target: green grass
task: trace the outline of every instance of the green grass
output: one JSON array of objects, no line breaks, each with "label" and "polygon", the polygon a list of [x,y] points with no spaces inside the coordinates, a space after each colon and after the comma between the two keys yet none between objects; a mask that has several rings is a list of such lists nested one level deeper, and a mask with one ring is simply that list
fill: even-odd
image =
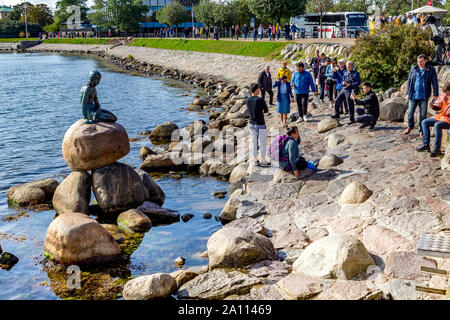
[{"label": "green grass", "polygon": [[[28,40],[25,38],[0,38],[0,43],[16,43],[20,41],[24,41]],[[39,40],[39,38],[28,38],[29,41],[34,40]]]},{"label": "green grass", "polygon": [[138,38],[131,43],[132,46],[149,47],[161,49],[165,49],[214,53],[239,55],[244,56],[261,57],[270,58],[279,55],[279,52],[289,43],[285,42],[260,42],[238,41],[205,40],[165,39],[140,39]]},{"label": "green grass", "polygon": [[77,38],[56,38],[54,39],[47,39],[43,42],[46,43],[51,43],[72,44],[88,44],[86,45],[95,44],[107,44],[110,39],[108,38],[85,38],[81,39]]}]

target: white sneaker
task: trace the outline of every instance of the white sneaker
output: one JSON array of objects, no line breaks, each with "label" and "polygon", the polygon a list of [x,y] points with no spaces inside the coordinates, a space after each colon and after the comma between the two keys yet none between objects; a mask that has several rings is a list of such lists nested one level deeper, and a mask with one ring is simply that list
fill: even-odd
[{"label": "white sneaker", "polygon": [[303,120],[300,116],[299,119],[295,122],[297,123],[301,123]]},{"label": "white sneaker", "polygon": [[308,118],[307,115],[304,115],[303,118],[304,121],[307,122],[310,120]]},{"label": "white sneaker", "polygon": [[329,106],[330,109],[334,107],[334,106],[331,102]]}]

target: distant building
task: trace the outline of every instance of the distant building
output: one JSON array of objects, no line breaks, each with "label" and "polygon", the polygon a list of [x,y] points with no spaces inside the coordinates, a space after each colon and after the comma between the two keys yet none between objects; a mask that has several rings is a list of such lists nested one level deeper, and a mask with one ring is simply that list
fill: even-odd
[{"label": "distant building", "polygon": [[13,8],[10,6],[0,6],[0,20],[5,20],[7,17],[9,13],[13,11]]},{"label": "distant building", "polygon": [[[156,11],[164,7],[174,0],[144,0],[141,2],[149,7],[149,11],[146,18],[146,22],[140,22],[142,30],[140,30],[144,33],[152,32],[156,27],[156,29],[168,27],[159,23],[156,19]],[[191,12],[193,6],[199,3],[199,0],[178,0],[181,4],[185,6],[188,11]],[[177,27],[181,29],[186,27],[191,28],[193,23],[189,20],[178,25]],[[195,21],[194,26],[199,27],[203,27],[203,24]],[[195,18],[195,12],[194,15]]]}]

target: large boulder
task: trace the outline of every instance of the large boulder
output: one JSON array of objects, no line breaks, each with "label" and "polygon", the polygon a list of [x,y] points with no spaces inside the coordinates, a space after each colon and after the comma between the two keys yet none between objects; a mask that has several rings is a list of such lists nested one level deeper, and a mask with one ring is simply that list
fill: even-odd
[{"label": "large boulder", "polygon": [[339,279],[350,280],[360,273],[366,270],[368,266],[376,264],[362,243],[358,240],[346,234],[333,234],[318,240],[314,242],[305,249],[293,265],[293,272],[302,272],[311,276],[319,277],[327,279]]},{"label": "large boulder", "polygon": [[327,138],[327,146],[329,150],[336,148],[338,145],[344,141],[346,137],[345,136],[341,134],[333,133],[334,134],[330,134]]},{"label": "large boulder", "polygon": [[165,298],[169,297],[172,293],[176,291],[177,287],[175,279],[171,276],[167,274],[161,273],[157,273],[151,275],[145,276],[141,276],[131,280],[126,283],[123,290],[123,296],[125,300],[148,300],[161,298]]},{"label": "large boulder", "polygon": [[148,200],[161,206],[162,206],[164,202],[166,197],[164,192],[153,180],[150,175],[145,172],[144,170],[138,169],[136,167],[135,171],[137,172],[141,179],[149,194],[149,196]]},{"label": "large boulder", "polygon": [[131,167],[127,165],[119,163],[114,163],[93,171],[92,179],[93,191],[100,208],[105,214],[112,215],[137,207],[145,201],[149,199],[149,193],[138,173]]},{"label": "large boulder", "polygon": [[[163,124],[159,125],[154,129],[152,131],[150,135],[150,139],[153,141],[171,141],[174,131],[179,129],[177,125],[172,122],[168,121]],[[179,139],[175,139],[176,142]]]},{"label": "large boulder", "polygon": [[246,163],[241,163],[234,168],[230,175],[229,180],[229,181],[231,184],[241,182],[243,178],[245,178],[247,174],[248,164]]},{"label": "large boulder", "polygon": [[331,118],[327,118],[320,121],[317,126],[317,133],[323,133],[333,129],[339,126],[339,124],[338,120]]},{"label": "large boulder", "polygon": [[121,253],[120,248],[111,234],[97,222],[86,215],[79,213],[67,213],[59,216],[52,221],[47,231],[44,246],[45,253],[53,260],[65,265],[90,265],[103,263],[116,260]]},{"label": "large boulder", "polygon": [[403,121],[405,113],[408,107],[408,101],[401,97],[396,97],[383,101],[380,105],[380,113],[379,120],[390,121]]},{"label": "large boulder", "polygon": [[20,206],[36,205],[45,203],[50,202],[59,183],[53,179],[41,179],[20,185],[14,186],[8,189],[7,194],[8,201],[13,204],[16,204]]},{"label": "large boulder", "polygon": [[87,172],[81,171],[74,171],[66,177],[56,189],[52,200],[55,211],[59,214],[74,212],[89,214],[89,206],[91,195],[91,177]]},{"label": "large boulder", "polygon": [[275,260],[276,253],[272,243],[268,238],[259,234],[240,228],[227,227],[215,232],[209,239],[207,245],[210,269],[219,268],[235,268],[242,267],[255,262],[263,260]]},{"label": "large boulder", "polygon": [[365,185],[359,182],[353,182],[346,186],[346,187],[342,193],[340,199],[342,204],[356,204],[365,202],[372,194],[372,191],[368,189]]},{"label": "large boulder", "polygon": [[101,122],[93,124],[85,124],[83,120],[79,120],[72,125],[67,131],[64,137],[62,145],[62,150],[64,158],[68,165],[73,170],[89,171],[113,163],[128,154],[130,150],[129,137],[124,127],[117,123],[111,123]]}]

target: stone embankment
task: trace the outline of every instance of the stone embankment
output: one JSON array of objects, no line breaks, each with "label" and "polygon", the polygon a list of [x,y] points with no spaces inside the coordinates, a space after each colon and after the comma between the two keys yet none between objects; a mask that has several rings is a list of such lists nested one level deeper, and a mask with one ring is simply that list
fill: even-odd
[{"label": "stone embankment", "polygon": [[[160,57],[149,57],[145,60],[114,56],[97,46],[88,52],[119,64],[127,70],[169,76],[194,83],[208,89],[210,102],[196,104],[207,110],[211,105],[222,106],[222,111],[210,110],[210,128],[219,130],[214,139],[207,138],[191,143],[174,141],[167,152],[155,155],[149,150],[142,150],[143,161],[141,168],[148,171],[158,171],[163,165],[175,169],[170,162],[196,147],[222,152],[228,149],[233,157],[207,160],[200,167],[200,173],[212,175],[220,175],[230,180],[229,198],[220,216],[225,225],[210,237],[203,255],[209,257],[209,264],[202,267],[189,267],[189,257],[184,268],[167,275],[157,274],[136,278],[126,283],[123,294],[126,299],[153,299],[174,295],[182,299],[378,299],[443,299],[440,295],[420,293],[414,290],[416,285],[445,288],[445,278],[420,273],[420,266],[450,269],[449,262],[439,258],[425,258],[416,253],[418,240],[422,233],[447,234],[450,223],[449,144],[444,159],[432,158],[427,153],[417,153],[414,148],[422,143],[416,130],[407,136],[403,135],[407,101],[404,88],[389,90],[382,95],[381,118],[375,131],[366,131],[348,123],[348,119],[331,120],[332,109],[310,96],[310,122],[290,123],[299,127],[302,139],[301,152],[307,159],[319,161],[319,172],[304,170],[300,179],[275,167],[261,168],[248,163],[248,151],[243,156],[238,153],[239,145],[249,145],[245,99],[250,95],[248,88],[235,81],[231,83],[214,79],[216,68],[203,69],[209,76],[187,75],[182,71],[154,65]],[[270,137],[285,132],[276,113],[276,107],[271,107],[266,119]],[[450,78],[450,70],[446,67],[438,70],[441,85]],[[252,72],[243,68],[247,83],[255,81],[259,69]],[[207,129],[200,123],[186,128],[189,134]],[[168,123],[156,132],[172,131],[175,127]],[[233,78],[235,73],[231,68],[230,74],[224,76],[222,70],[218,77]],[[92,227],[86,222],[82,222],[86,231]],[[122,48],[124,57],[132,52]]]}]

